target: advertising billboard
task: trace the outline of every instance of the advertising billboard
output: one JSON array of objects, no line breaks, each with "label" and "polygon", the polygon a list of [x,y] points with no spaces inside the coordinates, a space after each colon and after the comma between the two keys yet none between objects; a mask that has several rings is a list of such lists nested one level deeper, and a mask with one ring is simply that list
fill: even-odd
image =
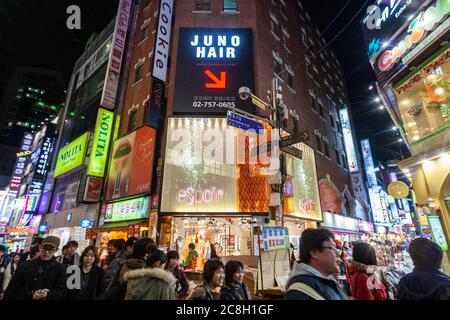
[{"label": "advertising billboard", "polygon": [[21,184],[21,181],[24,174],[27,161],[29,153],[26,152],[31,152],[32,146],[33,136],[29,133],[25,133],[22,142],[13,171],[11,176],[8,193],[13,196],[16,196]]},{"label": "advertising billboard", "polygon": [[121,201],[105,205],[105,222],[113,222],[140,219],[148,217],[149,207],[149,197],[136,198],[136,199]]},{"label": "advertising billboard", "polygon": [[328,183],[326,182],[321,182],[319,185],[322,210],[325,211],[333,213],[342,213],[340,194]]},{"label": "advertising billboard", "polygon": [[109,169],[106,193],[106,199],[111,200],[150,192],[151,183],[153,168],[154,151],[155,141],[155,129],[145,126],[130,134],[115,141],[114,144],[111,161]]},{"label": "advertising billboard", "polygon": [[302,159],[288,155],[286,155],[286,163],[288,175],[291,176],[290,183],[288,183],[286,190],[291,190],[285,193],[285,206],[284,210],[286,215],[291,215],[296,217],[319,221],[323,221],[322,212],[317,174],[314,149],[303,143],[294,145],[294,147],[302,151]]},{"label": "advertising billboard", "polygon": [[367,7],[365,16],[362,21],[362,26],[363,36],[366,42],[369,59],[371,59],[377,55],[386,45],[390,40],[398,35],[406,26],[410,20],[411,15],[424,6],[431,2],[432,0],[419,1],[417,0],[376,0],[375,3]]},{"label": "advertising billboard", "polygon": [[288,228],[270,227],[263,227],[262,229],[263,243],[263,247],[265,251],[269,251],[284,250],[289,249],[290,245],[289,238],[289,233]]},{"label": "advertising billboard", "polygon": [[112,42],[112,48],[110,52],[105,82],[104,83],[103,93],[101,99],[100,105],[110,110],[114,109],[115,105],[117,90],[120,74],[123,57],[125,52],[126,38],[128,30],[128,26],[131,13],[132,4],[132,0],[120,0]]},{"label": "advertising billboard", "polygon": [[438,243],[444,252],[448,251],[448,244],[440,221],[440,217],[438,216],[428,216],[428,219],[429,223],[432,233],[434,239],[435,239],[436,243]]},{"label": "advertising billboard", "polygon": [[348,166],[350,173],[357,172],[359,171],[358,164],[354,143],[351,125],[347,107],[339,110],[341,121],[344,141],[347,158]]},{"label": "advertising billboard", "polygon": [[160,2],[160,6],[157,33],[155,39],[155,49],[152,76],[158,79],[164,83],[166,82],[167,73],[167,69],[169,54],[169,46],[171,34],[172,21],[173,9],[173,0],[163,0]]},{"label": "advertising billboard", "polygon": [[103,177],[104,175],[107,158],[111,135],[114,117],[114,113],[105,109],[99,108],[94,135],[94,139],[87,174],[90,176]]},{"label": "advertising billboard", "polygon": [[254,91],[252,30],[235,28],[230,29],[194,28],[180,28],[174,101],[173,106],[174,113],[216,113],[225,114],[228,107],[237,107],[253,113],[254,108],[250,101],[244,101],[239,98],[238,93],[240,87],[248,87]]},{"label": "advertising billboard", "polygon": [[270,192],[266,177],[258,171],[258,161],[253,164],[239,161],[241,153],[239,146],[247,145],[244,140],[247,134],[241,130],[227,125],[227,118],[169,118],[164,171],[161,204],[161,212],[174,213],[197,213],[201,212],[230,213],[252,212],[265,213],[269,210],[268,206]]},{"label": "advertising billboard", "polygon": [[87,132],[64,147],[60,149],[57,159],[57,164],[56,162],[54,177],[57,177],[82,165],[85,157],[86,148],[89,135],[89,132]]}]

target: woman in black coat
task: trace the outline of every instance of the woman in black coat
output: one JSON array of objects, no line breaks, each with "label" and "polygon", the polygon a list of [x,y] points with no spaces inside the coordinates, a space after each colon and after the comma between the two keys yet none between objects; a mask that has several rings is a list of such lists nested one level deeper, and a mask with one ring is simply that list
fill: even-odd
[{"label": "woman in black coat", "polygon": [[252,296],[250,291],[247,286],[243,283],[244,275],[244,269],[243,264],[239,261],[235,260],[231,260],[226,263],[225,268],[225,285],[221,291],[221,300],[252,300]]},{"label": "woman in black coat", "polygon": [[69,296],[70,300],[94,300],[103,292],[105,284],[104,280],[105,276],[103,268],[98,267],[99,257],[96,246],[88,246],[83,252],[80,258],[80,262],[79,271],[80,278],[79,282],[80,284],[80,288],[76,288],[71,290]]}]

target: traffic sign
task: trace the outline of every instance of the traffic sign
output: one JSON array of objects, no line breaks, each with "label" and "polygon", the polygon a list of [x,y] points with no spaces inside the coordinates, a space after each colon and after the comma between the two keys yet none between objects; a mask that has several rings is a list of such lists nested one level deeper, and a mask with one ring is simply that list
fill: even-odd
[{"label": "traffic sign", "polygon": [[301,131],[298,135],[292,135],[285,138],[282,138],[280,142],[280,148],[288,147],[289,146],[299,143],[308,141],[310,137],[309,135],[309,131],[307,130],[303,130],[305,131]]},{"label": "traffic sign", "polygon": [[234,127],[245,130],[253,130],[257,133],[261,135],[264,133],[264,128],[262,124],[249,118],[243,116],[228,110],[227,115],[227,124]]}]

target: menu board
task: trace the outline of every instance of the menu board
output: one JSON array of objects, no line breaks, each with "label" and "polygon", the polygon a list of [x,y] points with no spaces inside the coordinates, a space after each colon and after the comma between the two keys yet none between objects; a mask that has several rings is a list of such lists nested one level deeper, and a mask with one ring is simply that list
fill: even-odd
[{"label": "menu board", "polygon": [[276,227],[263,227],[263,243],[264,247],[263,247],[265,251],[273,251],[278,250],[289,249],[290,245],[288,232],[288,228]]}]

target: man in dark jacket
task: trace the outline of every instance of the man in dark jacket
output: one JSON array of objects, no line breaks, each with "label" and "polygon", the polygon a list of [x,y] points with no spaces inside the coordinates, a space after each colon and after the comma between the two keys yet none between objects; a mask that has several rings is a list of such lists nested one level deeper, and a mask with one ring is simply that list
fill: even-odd
[{"label": "man in dark jacket", "polygon": [[178,295],[178,299],[182,299],[186,297],[189,290],[189,284],[187,280],[183,270],[179,266],[179,255],[177,251],[169,251],[167,254],[167,258],[168,262],[166,265],[166,270],[170,271],[175,277],[177,279],[175,291]]},{"label": "man in dark jacket", "polygon": [[336,255],[336,246],[333,234],[329,230],[322,228],[318,229],[308,229],[304,231],[301,237],[300,252],[300,261],[296,262],[288,280],[286,287],[287,292],[285,296],[285,300],[347,300],[346,294],[342,291],[333,275],[339,272]]},{"label": "man in dark jacket", "polygon": [[125,262],[127,257],[124,251],[125,249],[125,241],[122,239],[117,239],[115,240],[111,240],[110,244],[108,245],[108,249],[109,253],[112,258],[110,262],[107,267],[105,267],[106,272],[105,277],[105,282],[106,286],[109,286],[114,278],[121,268]]},{"label": "man in dark jacket", "polygon": [[45,238],[40,246],[40,255],[37,259],[28,261],[19,266],[10,283],[5,293],[4,300],[64,300],[68,294],[66,268],[61,264],[55,261],[54,254],[57,250],[60,243],[60,238],[53,236],[49,236]]},{"label": "man in dark jacket", "polygon": [[1,245],[0,246],[0,284],[3,284],[4,275],[7,266],[11,260],[11,258],[7,253],[7,251],[5,247]]},{"label": "man in dark jacket", "polygon": [[398,286],[398,300],[450,300],[450,277],[440,271],[443,258],[443,252],[440,246],[434,242],[425,238],[417,238],[412,241],[409,247],[409,253],[414,264],[414,268],[413,272],[408,274],[401,279]]}]

